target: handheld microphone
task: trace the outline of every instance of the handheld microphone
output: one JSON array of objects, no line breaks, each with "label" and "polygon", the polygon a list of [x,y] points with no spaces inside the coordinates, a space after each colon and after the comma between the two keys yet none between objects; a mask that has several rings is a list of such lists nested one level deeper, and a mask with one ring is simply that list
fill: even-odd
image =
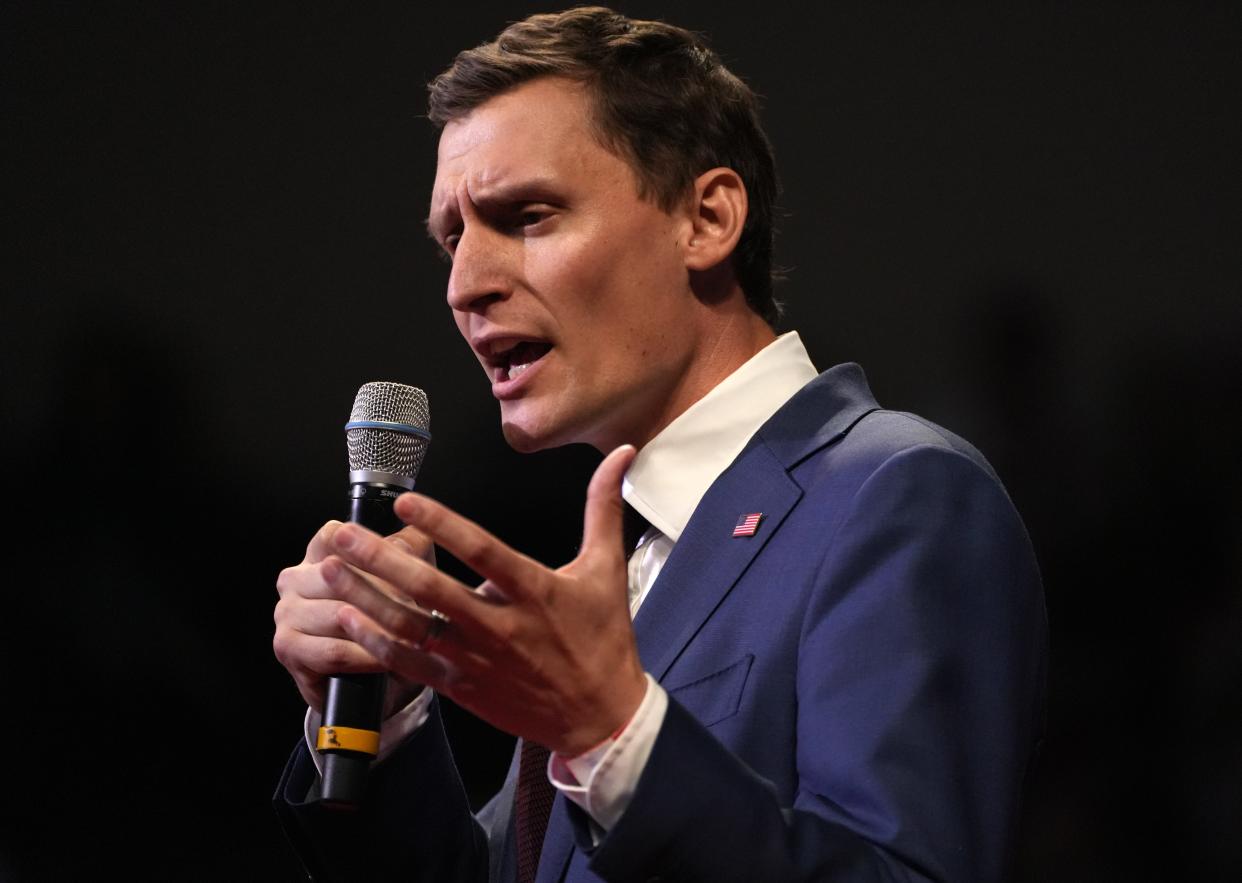
[{"label": "handheld microphone", "polygon": [[[428,400],[422,389],[392,382],[368,382],[359,389],[345,427],[350,467],[349,520],[385,536],[403,527],[393,512],[393,503],[400,494],[413,489],[430,440]],[[322,724],[318,732],[317,749],[322,759],[321,805],[351,810],[361,805],[370,765],[378,752],[387,676],[380,674],[343,674],[329,677]]]}]

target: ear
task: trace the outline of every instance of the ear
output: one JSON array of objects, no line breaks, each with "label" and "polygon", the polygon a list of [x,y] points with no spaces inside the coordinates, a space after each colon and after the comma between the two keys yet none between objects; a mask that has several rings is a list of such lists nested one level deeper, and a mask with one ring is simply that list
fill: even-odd
[{"label": "ear", "polygon": [[696,179],[689,207],[690,231],[685,247],[685,262],[688,270],[701,272],[713,269],[723,263],[731,256],[739,241],[748,212],[748,199],[745,187],[739,175],[729,168],[721,167],[706,171]]}]

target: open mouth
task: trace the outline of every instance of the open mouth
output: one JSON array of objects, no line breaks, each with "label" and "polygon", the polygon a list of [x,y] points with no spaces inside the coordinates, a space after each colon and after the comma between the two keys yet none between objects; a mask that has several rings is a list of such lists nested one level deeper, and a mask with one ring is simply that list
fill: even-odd
[{"label": "open mouth", "polygon": [[550,351],[551,344],[538,341],[521,341],[502,352],[494,352],[491,358],[495,372],[494,379],[498,381],[509,381],[517,379],[536,362]]}]

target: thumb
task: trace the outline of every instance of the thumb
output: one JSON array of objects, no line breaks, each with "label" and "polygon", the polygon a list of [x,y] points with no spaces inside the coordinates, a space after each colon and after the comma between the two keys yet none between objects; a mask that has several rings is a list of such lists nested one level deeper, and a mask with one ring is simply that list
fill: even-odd
[{"label": "thumb", "polygon": [[588,486],[584,520],[584,527],[581,551],[583,555],[592,555],[604,550],[614,551],[621,548],[623,516],[623,503],[621,495],[621,480],[637,453],[633,446],[626,444],[611,451],[597,468]]}]

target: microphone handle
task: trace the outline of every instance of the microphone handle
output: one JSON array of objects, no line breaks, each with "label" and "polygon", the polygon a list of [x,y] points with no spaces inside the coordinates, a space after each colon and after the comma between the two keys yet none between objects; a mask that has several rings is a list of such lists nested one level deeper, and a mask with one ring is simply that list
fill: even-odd
[{"label": "microphone handle", "polygon": [[[357,809],[363,801],[369,769],[377,751],[386,689],[386,676],[382,673],[332,675],[328,681],[319,746],[323,771],[320,802],[323,806],[336,809]],[[394,533],[404,525],[393,513],[393,501],[406,489],[380,483],[356,483],[351,486],[349,520],[385,536]],[[354,748],[330,746],[345,743]]]}]

